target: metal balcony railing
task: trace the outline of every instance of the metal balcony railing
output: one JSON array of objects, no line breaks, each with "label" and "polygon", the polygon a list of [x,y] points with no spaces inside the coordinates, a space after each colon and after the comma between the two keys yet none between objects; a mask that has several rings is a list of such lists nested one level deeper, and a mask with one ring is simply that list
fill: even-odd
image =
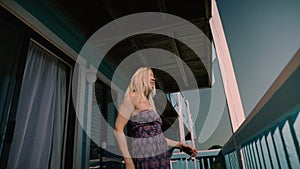
[{"label": "metal balcony railing", "polygon": [[222,163],[220,159],[221,158],[223,157],[219,156],[221,149],[216,149],[214,150],[208,150],[198,151],[198,152],[197,156],[193,158],[186,154],[181,152],[173,152],[173,154],[171,157],[171,168],[174,169],[216,169],[221,168]]},{"label": "metal balcony railing", "polygon": [[245,121],[222,148],[222,153],[224,156],[227,169],[237,169],[241,168],[252,169],[267,169],[271,168],[278,169],[300,169],[300,150],[299,146],[300,140],[300,118],[299,114],[300,110],[300,50],[298,50],[294,57],[282,72]]}]

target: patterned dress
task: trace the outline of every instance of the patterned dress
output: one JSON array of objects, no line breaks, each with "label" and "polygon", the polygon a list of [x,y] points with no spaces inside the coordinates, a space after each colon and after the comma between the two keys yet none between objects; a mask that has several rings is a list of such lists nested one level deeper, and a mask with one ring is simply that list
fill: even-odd
[{"label": "patterned dress", "polygon": [[170,169],[170,154],[168,145],[164,136],[161,129],[162,121],[159,115],[155,111],[151,109],[147,109],[140,112],[131,116],[129,122],[129,130],[131,130],[133,139],[132,142],[132,151],[131,153],[136,169]]}]

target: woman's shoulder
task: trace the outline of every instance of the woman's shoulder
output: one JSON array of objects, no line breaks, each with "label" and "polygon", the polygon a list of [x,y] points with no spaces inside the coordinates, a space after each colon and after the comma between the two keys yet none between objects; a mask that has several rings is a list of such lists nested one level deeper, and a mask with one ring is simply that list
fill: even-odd
[{"label": "woman's shoulder", "polygon": [[131,99],[138,99],[140,97],[138,93],[134,92],[131,92],[127,94],[127,98],[128,97]]},{"label": "woman's shoulder", "polygon": [[132,98],[138,97],[138,93],[134,92],[131,92],[127,94],[129,97],[134,97]]},{"label": "woman's shoulder", "polygon": [[131,92],[127,94],[128,95],[124,97],[128,97],[131,103],[133,103],[134,106],[136,102],[137,103],[139,100],[140,99],[140,95],[138,93],[134,92]]}]

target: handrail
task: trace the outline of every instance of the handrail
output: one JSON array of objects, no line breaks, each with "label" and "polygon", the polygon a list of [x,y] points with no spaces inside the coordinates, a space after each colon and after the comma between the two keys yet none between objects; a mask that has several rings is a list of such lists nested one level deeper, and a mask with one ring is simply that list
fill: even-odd
[{"label": "handrail", "polygon": [[300,111],[300,78],[300,49],[299,49],[257,105],[251,113],[223,147],[222,151],[226,162],[227,168],[276,168],[289,168],[300,167],[299,138],[299,128],[296,124],[300,119],[299,113]]},{"label": "handrail", "polygon": [[204,150],[198,151],[197,155],[196,157],[192,157],[182,152],[174,152],[171,157],[171,168],[174,169],[180,169],[184,168],[189,169],[193,168],[196,169],[212,168],[216,168],[215,166],[221,165],[220,162],[219,156],[221,151],[221,149],[216,149],[212,150]]},{"label": "handrail", "polygon": [[[194,158],[209,157],[214,157],[218,156],[218,155],[221,150],[222,149],[215,149],[211,150],[201,150],[196,152],[198,152],[196,157]],[[188,159],[192,158],[187,154],[182,152],[175,152],[171,157],[171,159],[180,159],[178,158],[184,159]]]}]

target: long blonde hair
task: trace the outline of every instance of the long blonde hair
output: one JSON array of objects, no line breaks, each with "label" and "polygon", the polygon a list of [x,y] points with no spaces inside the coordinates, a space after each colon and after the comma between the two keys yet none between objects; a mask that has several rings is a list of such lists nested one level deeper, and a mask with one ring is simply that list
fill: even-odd
[{"label": "long blonde hair", "polygon": [[156,109],[153,99],[156,93],[156,89],[154,85],[154,89],[151,89],[149,78],[149,73],[150,69],[152,72],[152,69],[148,67],[141,67],[135,72],[130,81],[127,89],[125,93],[125,96],[132,92],[134,92],[141,96],[140,97],[141,99],[146,97],[149,101],[153,110],[157,110]]}]

